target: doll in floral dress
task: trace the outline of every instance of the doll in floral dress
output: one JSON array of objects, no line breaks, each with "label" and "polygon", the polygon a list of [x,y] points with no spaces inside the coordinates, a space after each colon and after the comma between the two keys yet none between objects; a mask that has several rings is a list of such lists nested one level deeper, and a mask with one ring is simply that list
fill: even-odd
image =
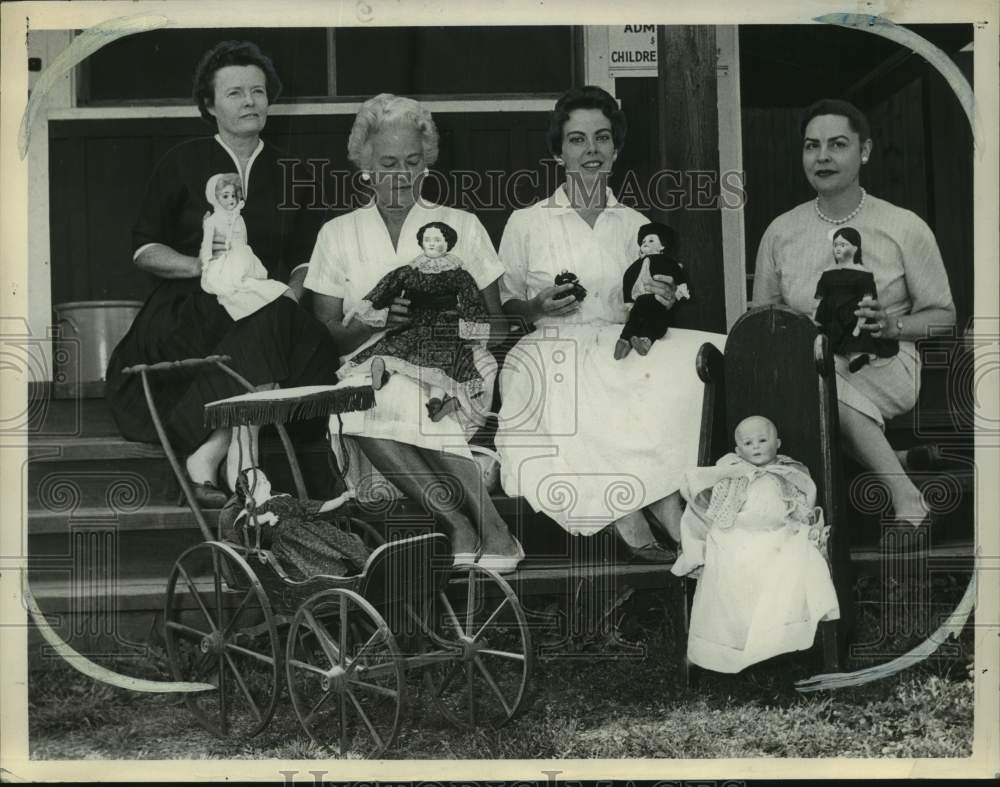
[{"label": "doll in floral dress", "polygon": [[375,327],[384,327],[388,309],[396,297],[404,295],[409,301],[409,323],[391,330],[373,344],[356,354],[338,373],[342,377],[361,364],[371,363],[372,386],[377,390],[384,385],[390,373],[402,374],[442,389],[445,396],[432,398],[428,404],[428,414],[436,422],[460,407],[469,412],[472,399],[483,396],[483,379],[474,362],[473,351],[476,344],[485,346],[490,330],[488,313],[474,278],[465,270],[461,259],[449,253],[458,239],[454,229],[444,222],[432,222],[419,228],[416,239],[424,251],[407,265],[400,266],[383,277],[354,310],[345,315],[344,324],[355,318]]}]

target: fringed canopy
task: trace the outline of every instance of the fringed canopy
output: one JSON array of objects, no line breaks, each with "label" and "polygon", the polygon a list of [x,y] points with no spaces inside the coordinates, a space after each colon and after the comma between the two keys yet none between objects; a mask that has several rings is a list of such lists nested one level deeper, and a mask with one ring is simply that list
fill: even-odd
[{"label": "fringed canopy", "polygon": [[204,414],[205,425],[210,428],[226,428],[242,425],[284,424],[292,421],[309,419],[339,413],[366,410],[375,405],[375,395],[371,385],[353,386],[310,386],[262,391],[232,397],[205,405]]}]

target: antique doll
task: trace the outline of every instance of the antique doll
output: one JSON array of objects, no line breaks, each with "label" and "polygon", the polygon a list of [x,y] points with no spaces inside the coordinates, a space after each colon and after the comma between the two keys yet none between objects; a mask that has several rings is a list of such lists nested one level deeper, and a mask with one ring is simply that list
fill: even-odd
[{"label": "antique doll", "polygon": [[717,672],[737,672],[748,666],[783,653],[810,648],[819,621],[839,618],[839,606],[825,556],[827,532],[820,509],[815,507],[816,487],[804,465],[777,453],[781,443],[775,425],[767,418],[753,415],[740,422],[735,431],[735,452],[723,456],[714,467],[700,467],[687,473],[681,491],[688,503],[681,521],[681,554],[670,571],[679,576],[701,572],[696,588],[689,627],[688,658],[692,663]]},{"label": "antique doll", "polygon": [[[286,285],[268,278],[267,270],[248,245],[246,224],[240,213],[245,203],[242,197],[242,183],[237,173],[214,174],[206,184],[206,198],[215,210],[206,215],[203,222],[203,238],[199,255],[202,263],[201,286],[205,292],[216,295],[218,300],[233,320],[242,319],[290,291]],[[213,259],[213,238],[217,232],[225,239],[225,252]]]},{"label": "antique doll", "polygon": [[860,302],[866,295],[877,300],[877,291],[873,273],[863,266],[860,232],[850,227],[841,227],[832,233],[834,264],[823,272],[817,284],[815,296],[819,301],[813,318],[822,332],[828,336],[832,352],[841,355],[858,354],[848,362],[850,372],[856,372],[875,357],[892,357],[898,353],[898,341],[875,337],[862,328],[865,318],[854,316]]},{"label": "antique doll", "polygon": [[643,225],[639,230],[637,240],[640,247],[640,257],[627,268],[623,277],[623,297],[626,304],[632,304],[628,319],[615,346],[614,357],[618,360],[625,358],[633,348],[644,357],[649,351],[653,342],[665,335],[671,323],[671,311],[646,290],[646,285],[654,275],[672,276],[677,301],[689,298],[687,273],[682,265],[670,255],[673,244],[673,230],[664,224],[654,222]]},{"label": "antique doll", "polygon": [[428,415],[436,422],[460,407],[469,412],[471,399],[483,396],[483,379],[474,362],[473,351],[475,344],[485,345],[490,333],[489,316],[474,278],[466,271],[460,258],[449,253],[458,239],[454,229],[444,222],[432,222],[419,228],[416,239],[424,251],[411,262],[388,273],[344,319],[345,326],[353,317],[378,328],[385,325],[388,306],[403,292],[409,301],[409,324],[390,330],[374,344],[359,352],[337,372],[342,376],[367,361],[371,364],[372,385],[377,390],[386,382],[389,373],[399,373],[444,390],[444,398],[434,397],[427,403]]},{"label": "antique doll", "polygon": [[284,571],[294,580],[303,580],[317,575],[346,576],[361,573],[370,552],[357,535],[342,530],[334,523],[321,519],[320,515],[338,508],[354,494],[349,491],[329,501],[301,500],[288,494],[273,492],[268,478],[260,468],[254,467],[241,471],[237,483],[237,492],[220,514],[224,536],[232,541],[243,542],[243,530],[251,545],[270,550]]}]

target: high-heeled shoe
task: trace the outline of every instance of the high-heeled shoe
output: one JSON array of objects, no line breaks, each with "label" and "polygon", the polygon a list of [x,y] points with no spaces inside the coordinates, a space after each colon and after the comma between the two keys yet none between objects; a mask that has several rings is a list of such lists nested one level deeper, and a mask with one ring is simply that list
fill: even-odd
[{"label": "high-heeled shoe", "polygon": [[[226,503],[229,497],[226,492],[210,481],[202,482],[195,482],[187,475],[187,482],[191,487],[194,498],[199,507],[205,509],[221,509]],[[187,501],[182,488],[178,496],[178,506],[186,506]]]}]

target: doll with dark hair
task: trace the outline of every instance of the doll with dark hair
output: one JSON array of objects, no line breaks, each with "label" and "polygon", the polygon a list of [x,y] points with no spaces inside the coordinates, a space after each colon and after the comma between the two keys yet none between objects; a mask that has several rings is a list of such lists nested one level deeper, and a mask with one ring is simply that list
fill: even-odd
[{"label": "doll with dark hair", "polygon": [[879,299],[873,273],[863,266],[861,233],[851,227],[839,227],[832,235],[834,264],[822,273],[817,284],[815,296],[819,302],[813,318],[821,330],[829,339],[832,352],[841,355],[858,354],[847,364],[850,372],[857,372],[875,357],[887,358],[898,354],[898,341],[875,337],[865,327],[865,317],[857,317],[855,313],[864,298]]},{"label": "doll with dark hair", "polygon": [[285,493],[274,493],[268,478],[260,468],[254,467],[239,472],[236,493],[219,514],[223,538],[270,551],[284,571],[293,579],[299,581],[319,575],[348,576],[360,573],[371,553],[357,535],[343,530],[335,523],[323,520],[321,515],[340,508],[354,493],[348,492],[328,501],[302,500]]},{"label": "doll with dark hair", "polygon": [[683,266],[671,254],[674,244],[674,231],[663,223],[653,222],[643,225],[638,232],[637,239],[640,249],[640,257],[627,268],[623,277],[623,297],[626,304],[632,304],[628,319],[615,346],[614,357],[618,360],[625,358],[633,348],[644,357],[649,351],[653,342],[665,336],[671,323],[670,309],[646,291],[646,284],[656,275],[672,276],[677,301],[690,298],[687,274]]},{"label": "doll with dark hair", "polygon": [[428,403],[428,415],[435,421],[460,408],[468,412],[472,409],[471,400],[482,396],[485,384],[472,356],[475,344],[485,345],[490,333],[489,316],[475,280],[458,257],[449,253],[459,238],[454,229],[444,222],[430,222],[419,229],[416,238],[424,251],[412,261],[388,273],[344,319],[345,326],[354,318],[374,327],[385,327],[388,307],[404,293],[409,302],[410,321],[404,326],[390,330],[380,339],[351,358],[338,372],[342,377],[361,364],[371,361],[372,386],[377,390],[387,382],[389,373],[401,373],[419,382],[442,388],[444,398],[434,397]]}]

